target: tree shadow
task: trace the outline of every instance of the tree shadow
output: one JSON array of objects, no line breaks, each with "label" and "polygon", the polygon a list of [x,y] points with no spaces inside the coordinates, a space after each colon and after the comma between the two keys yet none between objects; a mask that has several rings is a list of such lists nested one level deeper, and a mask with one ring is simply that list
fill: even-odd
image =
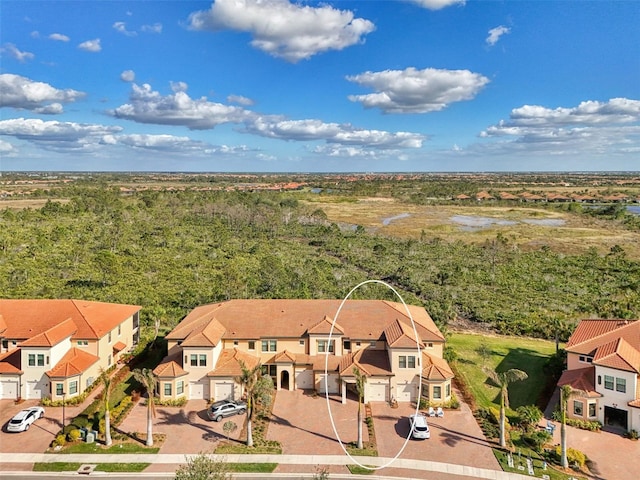
[{"label": "tree shadow", "polygon": [[183,407],[179,411],[175,412],[163,409],[158,412],[160,418],[156,422],[157,425],[182,425],[187,424],[202,431],[202,438],[205,440],[214,442],[222,439],[226,439],[226,435],[217,432],[209,426],[201,423],[197,421],[198,418],[207,420],[206,411],[186,411]]},{"label": "tree shadow", "polygon": [[282,425],[300,430],[321,438],[329,440],[333,442],[338,443],[338,441],[335,437],[326,435],[321,433],[304,428],[300,426],[297,426],[293,424],[288,420],[273,413],[272,412],[271,418],[271,422],[277,424]]}]

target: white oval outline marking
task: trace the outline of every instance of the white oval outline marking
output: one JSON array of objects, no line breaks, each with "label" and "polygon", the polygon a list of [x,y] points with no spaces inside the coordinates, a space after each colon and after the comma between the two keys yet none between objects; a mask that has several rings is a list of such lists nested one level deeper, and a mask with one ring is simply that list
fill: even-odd
[{"label": "white oval outline marking", "polygon": [[[328,358],[329,354],[328,349],[325,353],[324,378],[325,384],[325,398],[331,424],[335,435],[343,451],[351,460],[364,469],[375,471],[389,466],[402,454],[408,443],[413,430],[411,428],[402,446],[396,455],[383,465],[376,467],[367,466],[360,463],[347,451],[338,433],[332,414],[329,401],[328,384]],[[417,331],[413,317],[404,300],[396,290],[389,284],[381,280],[367,280],[362,282],[353,288],[342,301],[338,309],[332,322],[329,334],[328,343],[330,345],[335,324],[342,308],[346,302],[355,291],[362,286],[371,283],[382,284],[388,288],[401,300],[406,312],[410,319],[416,340],[416,347],[418,355],[418,360],[421,368],[421,354]],[[419,375],[418,398],[417,398],[415,414],[419,414],[419,404],[422,392],[422,368],[419,369]],[[392,391],[389,391],[390,396]]]}]

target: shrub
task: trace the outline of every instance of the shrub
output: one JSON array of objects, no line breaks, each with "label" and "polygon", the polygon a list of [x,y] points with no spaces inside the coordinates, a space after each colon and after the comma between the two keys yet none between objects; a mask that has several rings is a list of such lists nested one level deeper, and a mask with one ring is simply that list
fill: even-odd
[{"label": "shrub", "polygon": [[631,430],[626,433],[627,438],[634,440],[638,440],[640,437],[639,432],[636,430]]},{"label": "shrub", "polygon": [[551,441],[552,437],[550,433],[544,430],[541,430],[530,433],[525,434],[522,438],[525,443],[532,447],[533,450],[539,453],[542,453],[544,445]]},{"label": "shrub", "polygon": [[90,421],[88,416],[84,414],[82,414],[78,416],[73,420],[73,425],[74,425],[79,428],[84,428],[88,427],[91,422]]},{"label": "shrub", "polygon": [[[581,468],[583,468],[586,462],[586,457],[584,453],[572,448],[567,448],[567,459],[570,465],[577,464]],[[559,458],[561,455],[561,446],[556,446],[556,454]]]},{"label": "shrub", "polygon": [[53,446],[64,446],[66,443],[66,438],[64,434],[58,434],[53,442]]},{"label": "shrub", "polygon": [[74,442],[80,439],[81,435],[81,433],[79,429],[73,429],[68,433],[67,438],[69,442]]},{"label": "shrub", "polygon": [[519,406],[516,410],[518,417],[517,422],[524,432],[531,432],[534,428],[536,424],[540,421],[543,415],[542,411],[538,407],[534,405],[528,405],[524,406]]}]

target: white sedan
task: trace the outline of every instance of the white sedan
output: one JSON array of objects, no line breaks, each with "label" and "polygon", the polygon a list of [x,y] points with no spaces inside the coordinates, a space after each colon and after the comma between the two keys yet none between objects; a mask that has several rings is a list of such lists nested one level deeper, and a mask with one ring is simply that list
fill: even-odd
[{"label": "white sedan", "polygon": [[20,411],[7,423],[7,432],[20,432],[28,430],[31,425],[35,420],[44,416],[44,409],[38,406],[34,406]]}]

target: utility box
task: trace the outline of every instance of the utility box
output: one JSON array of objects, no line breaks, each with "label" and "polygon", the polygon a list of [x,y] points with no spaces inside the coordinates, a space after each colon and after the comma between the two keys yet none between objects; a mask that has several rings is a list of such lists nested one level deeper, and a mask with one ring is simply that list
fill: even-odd
[{"label": "utility box", "polygon": [[95,439],[95,436],[93,432],[88,432],[86,435],[86,443],[94,443]]}]

